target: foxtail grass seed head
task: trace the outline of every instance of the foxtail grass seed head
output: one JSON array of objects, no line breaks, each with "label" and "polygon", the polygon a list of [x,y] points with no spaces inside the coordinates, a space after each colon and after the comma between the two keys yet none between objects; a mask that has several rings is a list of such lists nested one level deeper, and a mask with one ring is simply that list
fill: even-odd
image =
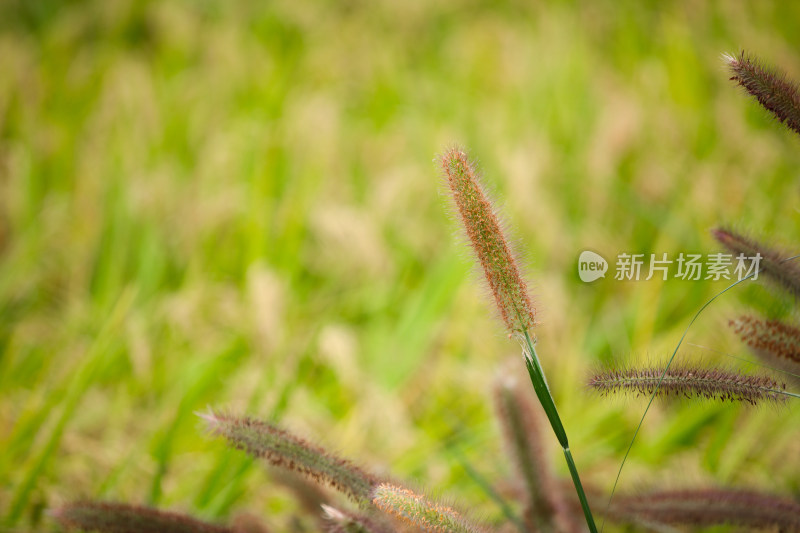
[{"label": "foxtail grass seed head", "polygon": [[346,495],[359,504],[366,505],[370,501],[373,487],[380,482],[377,478],[346,460],[335,456],[323,449],[268,423],[246,417],[236,417],[213,411],[199,415],[208,423],[208,428],[212,434],[223,436],[230,445],[245,452],[254,457],[264,459],[273,465],[291,470],[308,477],[320,484],[327,484]]},{"label": "foxtail grass seed head", "polygon": [[800,338],[800,329],[776,320],[763,320],[752,316],[744,315],[736,319],[729,321],[729,325],[745,344],[766,364],[792,374],[795,381],[800,381]]},{"label": "foxtail grass seed head", "polygon": [[113,503],[89,502],[74,502],[54,510],[50,513],[60,525],[69,531],[90,531],[98,533],[132,533],[151,532],[174,533],[232,533],[232,529],[200,521],[185,515],[157,510],[145,507]]},{"label": "foxtail grass seed head", "polygon": [[427,532],[477,533],[483,530],[477,526],[469,523],[464,517],[451,508],[429,500],[423,495],[417,494],[408,489],[383,482],[375,488],[372,502],[377,508],[407,524]]},{"label": "foxtail grass seed head", "polygon": [[635,395],[649,397],[656,390],[658,397],[666,398],[670,397],[696,399],[707,399],[736,402],[742,402],[754,405],[761,402],[783,402],[787,398],[783,393],[785,385],[763,375],[747,375],[728,370],[685,367],[670,367],[665,374],[663,368],[651,367],[610,370],[596,374],[590,378],[587,386],[603,395],[627,393]]},{"label": "foxtail grass seed head", "polygon": [[481,266],[503,322],[511,333],[519,333],[529,330],[536,324],[535,313],[526,284],[521,275],[507,239],[502,230],[500,220],[493,208],[480,182],[479,177],[474,165],[463,150],[454,148],[445,152],[440,161],[451,194],[469,242]]},{"label": "foxtail grass seed head", "polygon": [[608,517],[615,522],[646,524],[651,527],[681,526],[708,527],[722,525],[732,525],[754,530],[795,532],[800,530],[800,503],[781,496],[753,491],[710,488],[706,489],[661,491],[617,497],[612,503]]},{"label": "foxtail grass seed head", "polygon": [[736,256],[742,255],[748,258],[760,255],[759,274],[763,273],[775,283],[785,289],[797,299],[800,299],[800,258],[792,259],[787,255],[766,246],[729,228],[715,228],[712,232],[713,237],[725,248]]},{"label": "foxtail grass seed head", "polygon": [[723,58],[732,75],[730,79],[742,87],[749,93],[780,122],[784,124],[796,133],[800,134],[800,94],[797,83],[787,78],[785,74],[764,66],[758,61],[748,56],[742,51],[739,56],[724,54]]}]

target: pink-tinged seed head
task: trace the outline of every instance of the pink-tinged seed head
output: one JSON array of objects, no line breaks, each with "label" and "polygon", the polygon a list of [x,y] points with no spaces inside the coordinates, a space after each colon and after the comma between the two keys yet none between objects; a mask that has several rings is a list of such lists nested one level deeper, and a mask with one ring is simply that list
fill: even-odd
[{"label": "pink-tinged seed head", "polygon": [[379,479],[347,460],[333,455],[323,448],[290,433],[268,422],[250,418],[233,416],[216,411],[197,414],[208,423],[208,429],[212,434],[224,437],[230,445],[245,452],[254,457],[265,460],[274,466],[283,468],[296,472],[313,480],[320,485],[328,485],[349,497],[357,503],[365,505],[369,502],[373,487],[379,483]]},{"label": "pink-tinged seed head", "polygon": [[800,368],[800,329],[775,320],[763,320],[750,316],[744,315],[734,320],[730,320],[729,324],[745,343],[756,351],[768,354],[772,360],[783,360],[794,363]]},{"label": "pink-tinged seed head", "polygon": [[536,324],[535,313],[526,284],[521,275],[507,239],[502,230],[500,221],[481,184],[475,167],[465,152],[458,148],[451,148],[441,157],[440,162],[450,191],[469,242],[481,266],[503,322],[512,333],[521,333],[530,329]]},{"label": "pink-tinged seed head", "polygon": [[231,528],[200,521],[186,515],[139,506],[115,503],[83,501],[66,504],[50,513],[53,518],[68,531],[95,531],[105,533],[127,533],[153,531],[168,533],[233,533]]},{"label": "pink-tinged seed head", "polygon": [[423,495],[414,492],[408,489],[387,483],[382,483],[374,489],[372,503],[383,512],[423,531],[462,533],[478,533],[484,530],[480,527],[471,523],[463,516],[452,508],[430,500]]},{"label": "pink-tinged seed head", "polygon": [[727,65],[732,75],[730,79],[740,85],[779,121],[795,132],[800,134],[800,91],[797,84],[791,80],[784,74],[766,67],[747,55],[743,50],[738,57],[728,54],[723,54],[723,59]]},{"label": "pink-tinged seed head", "polygon": [[593,390],[603,395],[626,393],[647,397],[654,393],[661,398],[677,398],[704,399],[747,403],[753,405],[765,402],[784,402],[786,385],[778,382],[766,375],[749,375],[734,371],[714,368],[687,367],[673,366],[665,371],[657,367],[613,369],[595,374],[589,379],[588,386]]},{"label": "pink-tinged seed head", "polygon": [[746,490],[707,488],[699,489],[667,490],[621,495],[615,499],[609,510],[609,518],[614,521],[638,524],[650,528],[661,526],[665,529],[673,529],[667,526],[702,526],[735,525],[749,530],[770,531],[800,531],[800,503],[779,495]]},{"label": "pink-tinged seed head", "polygon": [[735,262],[741,255],[749,266],[751,258],[758,257],[758,273],[764,275],[775,284],[787,291],[796,298],[800,300],[800,258],[794,259],[790,256],[773,248],[767,246],[749,237],[728,228],[716,228],[711,231],[713,237],[727,250],[733,254]]},{"label": "pink-tinged seed head", "polygon": [[729,321],[729,325],[744,343],[748,345],[755,355],[765,363],[770,366],[788,373],[790,379],[796,383],[800,383],[800,340],[800,328],[775,320],[764,320],[751,316],[745,315]]}]

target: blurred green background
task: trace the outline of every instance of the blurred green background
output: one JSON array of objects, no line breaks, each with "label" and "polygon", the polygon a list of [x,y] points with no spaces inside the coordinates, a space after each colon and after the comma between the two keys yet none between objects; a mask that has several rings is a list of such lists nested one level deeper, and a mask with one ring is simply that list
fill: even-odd
[{"label": "blurred green background", "polygon": [[[491,381],[520,351],[495,319],[447,208],[434,156],[453,143],[464,144],[479,162],[525,257],[540,313],[539,349],[585,482],[608,491],[645,403],[597,398],[583,389],[589,370],[610,359],[661,360],[672,350],[694,311],[725,283],[660,281],[581,283],[576,258],[586,248],[605,255],[718,251],[707,230],[724,221],[791,248],[798,241],[799,142],[730,83],[719,54],[746,49],[800,77],[800,4],[785,2],[362,2],[169,0],[165,2],[8,0],[0,3],[0,519],[6,527],[50,526],[45,510],[77,496],[145,503],[222,520],[243,509],[264,517],[279,530],[288,530],[297,504],[260,466],[205,435],[192,412],[212,406],[269,418],[382,472],[389,471],[496,520],[500,512],[464,468],[464,462],[501,488],[510,475],[491,408]],[[800,493],[800,409],[751,409],[702,403],[654,407],[632,452],[618,490],[714,483],[760,487],[785,494]],[[757,286],[720,299],[694,326],[687,341],[745,357],[725,320],[749,308],[790,316],[792,305]],[[678,360],[737,362],[715,351],[686,345]],[[558,449],[551,447],[553,469],[566,476]]]}]

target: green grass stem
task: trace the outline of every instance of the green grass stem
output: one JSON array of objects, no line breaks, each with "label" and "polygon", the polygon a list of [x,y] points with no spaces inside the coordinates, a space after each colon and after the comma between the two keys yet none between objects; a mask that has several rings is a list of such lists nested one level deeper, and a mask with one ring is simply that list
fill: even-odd
[{"label": "green grass stem", "polygon": [[544,410],[556,436],[563,450],[575,489],[579,498],[589,530],[593,533],[598,531],[570,449],[567,436],[545,378],[544,372],[539,361],[535,348],[535,344],[532,340],[527,330],[523,330],[523,334],[525,342],[523,346],[526,366],[535,392]]},{"label": "green grass stem", "polygon": [[[661,384],[678,352],[690,329],[697,319],[709,305],[721,296],[738,285],[756,276],[761,270],[756,271],[729,285],[722,290],[715,294],[701,306],[692,318],[684,331],[675,348],[664,369],[659,382],[654,389],[651,394],[644,412],[639,422],[621,463],[613,486],[608,501],[606,509],[607,515],[623,469],[634,443],[640,431],[646,416],[659,391]],[[797,259],[800,255],[796,255],[785,259],[781,262],[787,262]],[[785,393],[790,396],[798,396],[791,393]],[[603,528],[601,525],[601,532]]]}]

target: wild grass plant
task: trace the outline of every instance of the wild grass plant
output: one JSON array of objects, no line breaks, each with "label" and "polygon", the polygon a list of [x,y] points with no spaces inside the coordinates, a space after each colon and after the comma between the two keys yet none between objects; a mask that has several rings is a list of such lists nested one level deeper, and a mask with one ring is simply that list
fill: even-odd
[{"label": "wild grass plant", "polygon": [[[446,527],[578,531],[586,526],[569,470],[519,359],[495,380],[495,404],[506,447],[500,448],[484,392],[504,352],[518,349],[488,320],[445,233],[427,164],[432,148],[460,137],[484,158],[487,178],[500,177],[497,193],[536,265],[537,326],[543,369],[595,516],[656,527],[686,514],[703,526],[743,508],[763,511],[739,518],[743,528],[770,520],[789,531],[795,485],[792,400],[779,410],[694,401],[655,405],[628,461],[614,506],[604,509],[612,479],[639,416],[635,408],[577,392],[589,361],[631,351],[670,352],[678,331],[718,286],[604,283],[586,287],[574,280],[574,251],[586,246],[607,250],[709,247],[702,229],[747,207],[746,224],[790,243],[798,234],[775,214],[789,209],[794,146],[772,133],[764,118],[717,89],[717,50],[745,41],[791,64],[794,17],[763,10],[744,14],[726,4],[684,18],[678,8],[658,15],[637,7],[618,18],[562,6],[521,17],[512,5],[454,13],[444,7],[395,10],[380,5],[352,10],[278,4],[276,12],[242,7],[123,4],[45,11],[3,5],[3,158],[2,291],[0,428],[0,512],[7,527],[49,529],[54,520],[124,530],[139,516],[140,528],[255,531],[334,531],[395,529],[414,521]],[[710,308],[725,318],[693,327],[691,340],[728,352],[721,328],[741,311],[727,294]],[[752,286],[742,286],[754,320],[791,325],[786,312],[759,301]],[[381,488],[382,501],[336,497],[316,484],[343,477],[338,486]],[[225,417],[247,428],[238,444],[211,421]],[[260,470],[265,462],[293,466],[307,481]],[[215,439],[201,437],[194,412],[199,409]],[[722,486],[762,487],[721,496]]]},{"label": "wild grass plant", "polygon": [[[506,527],[528,532],[584,530],[575,520],[576,506],[566,502],[577,499],[589,532],[598,529],[535,345],[536,310],[498,215],[481,184],[474,164],[461,148],[450,148],[438,159],[456,212],[508,335],[520,342],[525,367],[538,402],[564,454],[576,495],[570,499],[554,484],[538,445],[537,408],[531,408],[523,390],[513,383],[518,376],[514,371],[498,384],[497,404],[509,450],[524,484],[516,508],[522,509],[522,518],[504,504],[507,522],[491,526],[388,478],[369,472],[268,422],[211,411],[201,415],[212,434],[222,436],[230,445],[280,468],[285,468],[323,486],[329,486],[351,499],[358,510],[339,509],[326,503],[320,510],[327,517],[322,528],[331,531],[383,532],[401,529],[471,533]],[[785,531],[800,530],[800,503],[776,495],[725,488],[686,488],[681,490],[657,491],[611,500],[602,512],[607,519],[659,530],[672,526],[728,525]],[[738,402],[754,405],[764,402],[781,402],[800,396],[786,391],[786,385],[766,375],[745,374],[737,370],[672,365],[675,353],[664,367],[617,369],[593,375],[588,386],[602,394],[631,393],[649,398],[670,397]],[[102,503],[75,503],[56,510],[54,516],[65,527],[79,530],[116,532],[160,530],[179,531],[242,531],[237,524],[228,529],[156,510]],[[718,229],[713,234],[723,245],[743,258],[753,257],[753,272],[721,293],[762,272],[792,294],[800,279],[791,260],[729,230]],[[742,337],[764,358],[778,358],[800,375],[800,364],[794,354],[800,350],[791,326],[769,324],[746,317],[736,322],[739,334],[749,325]],[[797,106],[791,96],[792,84],[762,69],[740,73],[740,60],[728,59],[736,79],[756,95],[761,105],[790,121]],[[753,84],[741,80],[744,75],[766,78]]]}]

